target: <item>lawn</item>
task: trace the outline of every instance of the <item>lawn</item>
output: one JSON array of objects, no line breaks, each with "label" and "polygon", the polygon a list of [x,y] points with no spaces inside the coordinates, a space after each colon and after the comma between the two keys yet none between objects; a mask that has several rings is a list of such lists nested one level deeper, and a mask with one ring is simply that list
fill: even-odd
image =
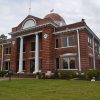
[{"label": "lawn", "polygon": [[65,80],[35,80],[29,79],[25,79],[23,80],[18,80],[6,81],[8,80],[4,81],[0,81],[0,100],[100,100],[100,82],[96,82],[82,81],[77,81],[69,80],[71,81]]}]

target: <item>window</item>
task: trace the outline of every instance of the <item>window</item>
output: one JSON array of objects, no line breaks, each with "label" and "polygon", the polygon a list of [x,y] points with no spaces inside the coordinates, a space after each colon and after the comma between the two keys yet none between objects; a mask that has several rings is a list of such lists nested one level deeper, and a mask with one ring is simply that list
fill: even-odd
[{"label": "window", "polygon": [[10,68],[10,63],[11,62],[7,61],[3,64],[5,65],[5,70],[9,70]]},{"label": "window", "polygon": [[11,47],[6,47],[5,50],[5,54],[11,54]]},{"label": "window", "polygon": [[59,69],[59,58],[56,58],[56,69]]},{"label": "window", "polygon": [[58,48],[58,39],[56,37],[55,42],[55,48]]},{"label": "window", "polygon": [[76,69],[76,58],[74,57],[63,57],[62,59],[62,63],[63,69]]},{"label": "window", "polygon": [[30,62],[30,73],[33,73],[35,69],[35,59],[31,59]]},{"label": "window", "polygon": [[69,63],[70,69],[75,69],[75,57],[70,57],[69,59]]},{"label": "window", "polygon": [[62,47],[67,47],[67,37],[62,37]]},{"label": "window", "polygon": [[63,60],[63,69],[68,69],[68,58],[64,57]]},{"label": "window", "polygon": [[74,36],[68,36],[67,40],[68,38],[68,46],[72,46],[76,44],[75,43]]},{"label": "window", "polygon": [[23,45],[23,52],[25,52],[25,42]]},{"label": "window", "polygon": [[31,19],[27,21],[26,21],[22,29],[30,28],[31,27],[35,26],[35,21]]},{"label": "window", "polygon": [[23,70],[25,70],[25,61],[23,61]]},{"label": "window", "polygon": [[92,47],[92,38],[90,37],[88,37],[88,46]]},{"label": "window", "polygon": [[95,43],[95,50],[98,54],[99,52],[99,43]]},{"label": "window", "polygon": [[[18,38],[17,41],[17,51],[19,54],[20,50],[20,38]],[[26,47],[25,42],[26,41],[23,41],[23,51],[24,53],[26,49],[25,45]]]},{"label": "window", "polygon": [[39,68],[41,71],[42,67],[42,59],[40,57],[39,62]]},{"label": "window", "polygon": [[31,51],[35,51],[35,41],[32,41],[31,44]]},{"label": "window", "polygon": [[62,47],[66,47],[73,46],[75,45],[75,41],[74,36],[69,36],[65,37],[62,37]]}]

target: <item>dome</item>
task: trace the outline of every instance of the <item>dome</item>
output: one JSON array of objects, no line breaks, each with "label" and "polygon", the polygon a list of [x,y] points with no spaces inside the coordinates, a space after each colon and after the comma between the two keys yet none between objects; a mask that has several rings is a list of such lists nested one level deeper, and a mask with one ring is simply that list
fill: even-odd
[{"label": "dome", "polygon": [[46,14],[45,18],[51,18],[57,25],[61,26],[66,25],[65,21],[64,20],[59,14],[55,13],[51,13],[47,15]]}]

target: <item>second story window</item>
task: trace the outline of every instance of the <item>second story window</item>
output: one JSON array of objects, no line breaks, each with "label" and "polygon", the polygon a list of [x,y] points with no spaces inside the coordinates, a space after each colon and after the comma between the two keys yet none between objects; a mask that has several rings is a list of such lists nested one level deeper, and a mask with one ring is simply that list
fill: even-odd
[{"label": "second story window", "polygon": [[98,54],[99,52],[99,43],[95,43],[95,50]]},{"label": "second story window", "polygon": [[58,42],[58,38],[56,38],[55,41],[55,48],[58,48],[59,46]]},{"label": "second story window", "polygon": [[88,37],[88,46],[92,47],[92,38],[90,37]]},{"label": "second story window", "polygon": [[74,36],[68,36],[68,41],[67,39],[68,43],[68,46],[72,46],[76,44],[75,43]]},{"label": "second story window", "polygon": [[35,41],[32,41],[31,44],[31,51],[35,51]]},{"label": "second story window", "polygon": [[5,54],[11,54],[11,47],[6,47],[5,50]]},{"label": "second story window", "polygon": [[25,52],[25,42],[23,45],[23,52]]},{"label": "second story window", "polygon": [[76,45],[75,44],[75,39],[73,35],[72,36],[62,37],[62,47],[68,47]]}]

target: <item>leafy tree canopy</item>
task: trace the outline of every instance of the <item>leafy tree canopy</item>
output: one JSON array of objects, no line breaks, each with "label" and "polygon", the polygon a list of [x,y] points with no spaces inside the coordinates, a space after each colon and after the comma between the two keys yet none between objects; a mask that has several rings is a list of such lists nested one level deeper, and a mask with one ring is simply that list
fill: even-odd
[{"label": "leafy tree canopy", "polygon": [[0,44],[6,42],[7,40],[7,36],[6,36],[3,34],[1,34],[0,37]]}]

